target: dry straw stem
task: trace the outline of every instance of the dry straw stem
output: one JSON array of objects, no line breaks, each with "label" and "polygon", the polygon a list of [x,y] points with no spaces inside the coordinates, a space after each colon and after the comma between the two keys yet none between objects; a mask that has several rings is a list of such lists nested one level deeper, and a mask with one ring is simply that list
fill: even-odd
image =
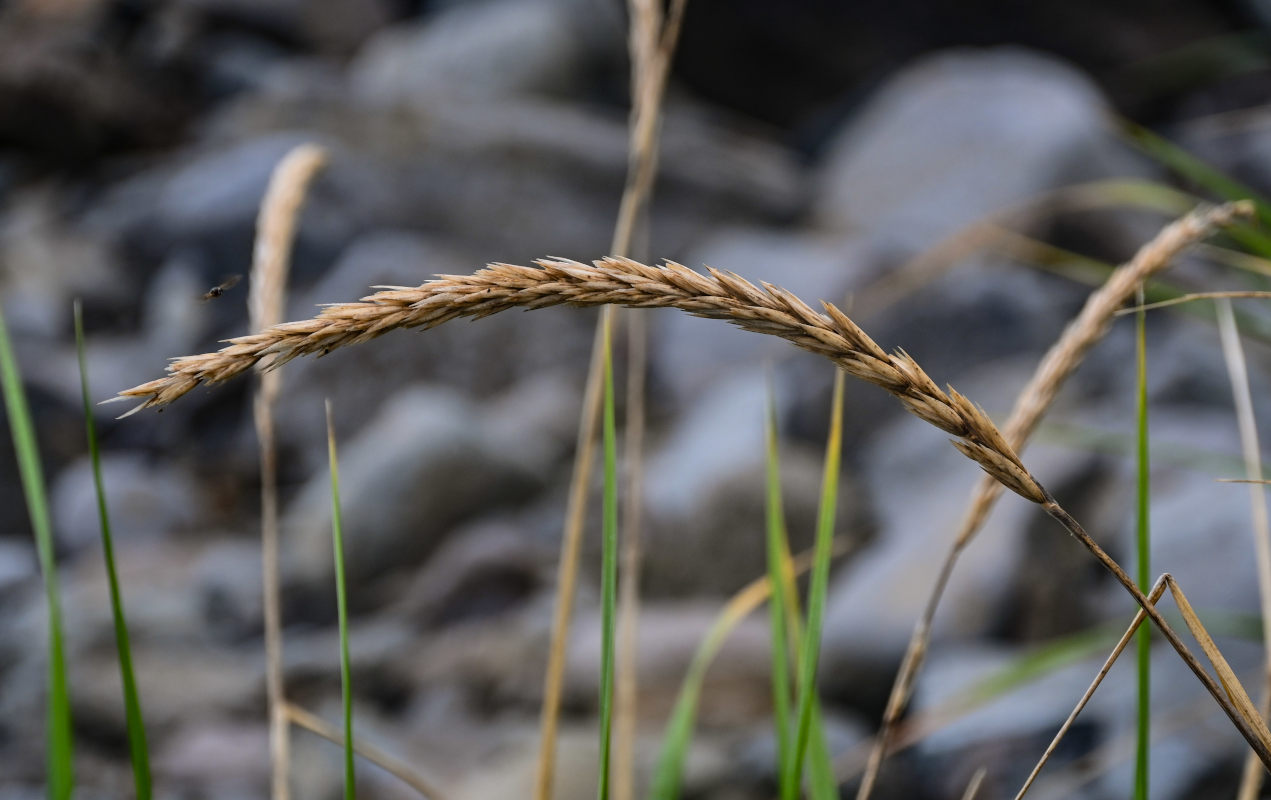
[{"label": "dry straw stem", "polygon": [[[444,800],[444,795],[432,782],[422,776],[410,765],[367,743],[364,737],[355,740],[354,749],[357,754],[391,774],[429,800]],[[284,706],[284,712],[289,721],[339,746],[344,747],[343,733],[337,728],[309,711],[287,702]]]},{"label": "dry straw stem", "polygon": [[1138,312],[1163,308],[1200,300],[1215,299],[1264,299],[1271,298],[1271,291],[1220,291],[1185,294],[1169,299],[1118,310],[1116,314],[1120,316]]},{"label": "dry straw stem", "polygon": [[[289,798],[289,745],[283,679],[280,591],[278,569],[278,547],[277,454],[272,407],[280,389],[280,375],[276,373],[263,373],[252,411],[260,445],[262,516],[262,562],[263,596],[272,777],[272,798],[282,800]],[[292,149],[275,168],[259,212],[248,300],[251,329],[259,331],[281,322],[292,247],[297,221],[310,183],[326,162],[326,153],[316,145],[305,144]]]},{"label": "dry straw stem", "polygon": [[[565,650],[571,624],[582,532],[600,407],[603,344],[612,333],[614,308],[605,307],[597,324],[576,443],[576,454],[562,539],[556,602],[540,720],[540,750],[533,795],[536,800],[549,800],[554,782],[556,737],[564,672]],[[610,251],[621,256],[629,253],[634,233],[646,210],[656,171],[661,100],[681,27],[686,0],[673,0],[669,16],[664,19],[659,1],[630,0],[629,46],[632,64],[632,100],[628,169]],[[623,580],[620,602],[619,660],[617,665],[616,730],[614,781],[617,800],[629,800],[633,784],[633,768],[635,683],[634,634],[638,604],[634,580]],[[640,445],[643,432],[643,327],[633,324],[628,328],[631,345],[626,438],[624,452],[629,502],[624,520],[623,574],[635,575],[638,571],[639,508],[640,484]]]},{"label": "dry straw stem", "polygon": [[[1215,668],[1228,698],[1261,739],[1271,741],[1271,734],[1258,711],[1244,690],[1234,672],[1219,650],[1183,592],[1181,587],[1169,573],[1165,573],[1156,580],[1148,596],[1149,601],[1154,607],[1167,588],[1174,598],[1186,624]],[[1135,616],[1095,677],[1051,742],[1017,794],[1015,800],[1021,800],[1027,793],[1063,738],[1091,698],[1144,620],[1145,616],[1142,608]],[[1247,784],[1242,784],[1241,792],[1246,791]]]},{"label": "dry straw stem", "polygon": [[[1224,298],[1215,303],[1223,354],[1231,384],[1247,479],[1253,481],[1261,480],[1262,468],[1259,440],[1244,354],[1230,300]],[[1264,487],[1252,483],[1249,487],[1254,545],[1260,591],[1263,620],[1271,620],[1271,523],[1268,519]],[[1254,759],[1247,758],[1236,800],[1254,800],[1260,792],[1265,774]],[[1265,719],[1271,706],[1271,630],[1264,630],[1264,669],[1262,698],[1258,711],[1260,718]]]},{"label": "dry straw stem", "polygon": [[[1106,335],[1117,312],[1145,282],[1168,266],[1184,249],[1209,234],[1216,227],[1253,214],[1252,203],[1242,202],[1211,208],[1200,208],[1167,226],[1153,240],[1139,250],[1131,260],[1114,271],[1105,284],[1091,294],[1078,316],[1073,319],[1039,364],[1025,389],[1020,394],[1003,433],[1007,443],[1021,449],[1053,402],[1059,390],[1084,359],[1091,348]],[[929,641],[933,619],[959,555],[980,530],[1004,485],[987,476],[977,487],[931,590],[922,615],[916,624],[891,693],[857,795],[858,800],[868,799],[924,659]]]},{"label": "dry straw stem", "polygon": [[[633,800],[638,689],[636,632],[638,628],[643,482],[644,395],[647,366],[647,331],[642,314],[627,314],[628,355],[623,459],[626,501],[622,512],[619,596],[614,708],[613,784],[614,800]],[[647,213],[657,169],[662,101],[685,10],[687,0],[673,0],[668,14],[664,14],[662,0],[628,0],[629,27],[628,46],[631,62],[631,106],[629,163],[611,250],[616,255],[631,255],[635,232],[643,223],[647,231]]]},{"label": "dry straw stem", "polygon": [[979,766],[973,775],[966,788],[962,796],[962,800],[975,800],[979,793],[980,789],[987,774],[987,768],[983,766]]},{"label": "dry straw stem", "polygon": [[234,338],[219,352],[179,358],[170,363],[168,376],[125,391],[120,396],[143,400],[140,408],[170,403],[200,384],[228,380],[262,362],[275,367],[295,358],[368,341],[399,327],[432,327],[460,317],[481,317],[518,307],[532,309],[564,304],[677,308],[700,317],[726,320],[746,330],[778,336],[803,349],[825,356],[846,372],[894,394],[909,411],[954,437],[956,447],[1010,489],[1040,505],[1099,560],[1137,601],[1266,764],[1271,766],[1271,742],[1261,739],[1124,570],[1083,529],[1025,468],[1004,437],[983,411],[953,389],[943,390],[905,353],[888,354],[836,307],[825,302],[825,314],[818,313],[792,294],[766,282],[761,289],[735,274],[712,269],[705,276],[673,262],[659,268],[620,258],[604,258],[590,265],[562,259],[543,259],[536,267],[496,264],[467,276],[443,276],[414,288],[389,287],[358,302],[329,305],[315,318],[281,325],[260,333]]},{"label": "dry straw stem", "polygon": [[[1147,615],[1140,609],[1101,667],[1092,681],[1043,753],[1016,796],[1016,800],[1021,800],[1030,789],[1051,757],[1116,661],[1127,646]],[[1149,600],[1153,603],[1158,602],[1166,588],[1168,574],[1158,579],[1148,594]]]}]

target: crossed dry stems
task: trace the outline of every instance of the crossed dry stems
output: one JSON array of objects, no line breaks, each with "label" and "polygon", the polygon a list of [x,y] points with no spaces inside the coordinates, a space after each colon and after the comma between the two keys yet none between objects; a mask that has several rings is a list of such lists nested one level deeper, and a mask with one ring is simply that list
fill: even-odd
[{"label": "crossed dry stems", "polygon": [[[1015,447],[1022,449],[1052,404],[1060,389],[1094,346],[1107,334],[1119,309],[1134,297],[1136,290],[1172,263],[1186,248],[1207,236],[1214,228],[1254,214],[1254,207],[1246,201],[1210,209],[1200,208],[1165,227],[1156,237],[1139,249],[1131,260],[1116,269],[1106,282],[1091,294],[1079,314],[1071,321],[1040,363],[1018,398],[1004,428],[1005,439]],[[987,478],[977,486],[930,591],[922,616],[917,621],[892,689],[856,798],[868,800],[926,655],[934,616],[958,559],[983,526],[1001,491],[1001,484]]]},{"label": "crossed dry stems", "polygon": [[[171,403],[200,384],[224,382],[256,366],[273,369],[299,356],[324,354],[338,348],[365,342],[397,328],[430,328],[461,317],[479,318],[513,308],[535,309],[558,305],[676,308],[701,317],[724,320],[747,330],[778,336],[803,349],[825,356],[846,372],[894,394],[907,410],[952,436],[954,446],[1004,486],[1040,506],[1095,556],[1135,599],[1201,681],[1266,766],[1271,769],[1271,737],[1241,710],[1244,690],[1213,679],[1124,570],[1081,527],[1029,472],[1003,434],[981,409],[951,387],[942,390],[906,352],[887,353],[836,306],[824,302],[821,314],[788,291],[764,282],[761,288],[733,273],[712,269],[705,276],[676,263],[654,266],[612,256],[589,264],[561,259],[542,259],[533,267],[495,263],[470,275],[444,275],[416,287],[388,287],[357,302],[328,305],[313,319],[281,324],[260,332],[230,339],[220,351],[174,359],[166,376],[120,393],[120,399],[142,399],[136,410]],[[1211,224],[1225,224],[1245,210],[1238,205],[1198,212]]]}]

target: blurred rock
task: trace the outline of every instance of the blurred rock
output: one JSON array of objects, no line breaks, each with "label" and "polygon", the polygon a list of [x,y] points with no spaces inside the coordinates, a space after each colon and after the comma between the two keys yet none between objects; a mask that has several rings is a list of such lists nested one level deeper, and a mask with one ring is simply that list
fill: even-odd
[{"label": "blurred rock", "polygon": [[[191,720],[210,719],[229,714],[248,715],[258,713],[264,700],[264,657],[257,646],[245,652],[221,645],[206,647],[185,645],[179,647],[143,641],[133,636],[134,672],[141,688],[147,725],[155,732],[172,730]],[[78,716],[99,725],[111,725],[122,740],[126,732],[117,657],[113,644],[90,651],[77,653],[72,672],[72,702]]]},{"label": "blurred rock", "polygon": [[[1216,482],[1217,477],[1243,478],[1239,439],[1234,419],[1222,410],[1158,407],[1150,409],[1153,450],[1151,525],[1153,573],[1171,572],[1196,608],[1220,609],[1229,613],[1259,613],[1260,606],[1249,486]],[[1123,563],[1133,562],[1135,518],[1130,479],[1131,464],[1127,454],[1123,461],[1126,477],[1108,508],[1099,539],[1123,555]],[[1109,584],[1103,591],[1105,607],[1132,608],[1116,597],[1121,588]],[[1112,418],[1111,409],[1099,417],[1096,430],[1107,430]]]},{"label": "blurred rock", "polygon": [[[624,116],[539,96],[512,96],[493,102],[459,98],[421,108],[374,104],[330,89],[300,88],[294,93],[262,94],[228,106],[207,129],[211,141],[229,143],[246,137],[309,131],[313,137],[341,143],[365,179],[357,184],[357,208],[349,211],[389,227],[437,231],[476,247],[481,260],[521,261],[551,255],[590,259],[607,252],[624,179],[628,142]],[[790,151],[723,117],[712,116],[686,104],[666,119],[658,171],[662,201],[653,205],[651,225],[668,256],[710,226],[791,219],[806,204],[806,177]]]},{"label": "blurred rock", "polygon": [[[988,692],[985,701],[968,705],[966,701],[1009,670],[1017,670],[1031,652],[979,644],[940,647],[933,652],[919,680],[910,718],[948,714],[947,721],[918,745],[925,763],[965,765],[968,758],[986,765],[998,793],[1014,793],[1097,672],[1132,613],[1127,604],[1125,614],[1096,644],[1075,640],[1053,644],[1055,657],[1070,661],[1036,671],[1019,687]],[[1172,649],[1157,638],[1153,647],[1151,701],[1154,724],[1183,715],[1192,724],[1173,726],[1154,741],[1150,780],[1168,798],[1192,797],[1185,789],[1224,759],[1248,748]],[[1037,797],[1114,797],[1132,783],[1134,760],[1118,756],[1105,743],[1116,741],[1133,742],[1136,701],[1135,672],[1123,665],[1129,650],[1105,680],[1036,783]],[[1259,672],[1260,648],[1254,643],[1225,639],[1220,646],[1238,674],[1252,677]],[[1080,758],[1085,760],[1080,773],[1097,775],[1092,784],[1073,789],[1072,772]],[[957,796],[957,787],[948,786],[948,796]]]},{"label": "blurred rock", "polygon": [[[909,293],[903,300],[878,309],[862,308],[856,319],[884,349],[902,348],[916,359],[939,385],[949,381],[959,386],[984,365],[1013,360],[1017,367],[1030,370],[1061,334],[1068,321],[1078,312],[1089,291],[1070,282],[1013,261],[994,261],[977,265],[967,265],[940,276]],[[978,400],[983,403],[1001,403],[1005,412],[1013,397],[988,383]]]},{"label": "blurred rock", "polygon": [[213,798],[256,796],[266,792],[270,776],[268,732],[263,719],[257,723],[211,720],[184,725],[165,740],[158,742],[154,757],[156,778],[172,784],[196,786]]},{"label": "blurred rock", "polygon": [[[369,41],[350,66],[350,80],[358,93],[377,102],[409,103],[427,107],[455,95],[493,99],[507,94],[536,93],[564,96],[587,74],[585,31],[595,29],[594,19],[583,25],[575,4],[552,0],[482,0],[453,5],[412,25],[393,26]],[[620,45],[623,37],[614,29],[613,44]]]},{"label": "blurred rock", "polygon": [[[1255,106],[1241,109],[1238,115],[1228,116],[1222,113],[1232,109],[1224,103],[1222,109],[1199,109],[1182,117],[1188,121],[1167,132],[1167,136],[1192,155],[1203,160],[1224,174],[1230,176],[1239,175],[1241,182],[1264,194],[1271,192],[1271,170],[1268,166],[1268,160],[1271,156],[1271,137],[1266,133],[1271,114],[1265,107]],[[1206,98],[1195,98],[1202,104]]]},{"label": "blurred rock", "polygon": [[[202,505],[198,488],[192,478],[169,465],[159,468],[141,454],[111,453],[102,458],[102,474],[113,534],[117,541],[132,539],[154,542],[193,531],[198,521],[198,510]],[[51,510],[59,544],[73,551],[82,551],[98,546],[102,537],[91,461],[86,457],[62,470],[52,485],[50,498]]]},{"label": "blurred rock", "polygon": [[190,110],[189,97],[175,90],[177,82],[131,57],[101,3],[63,4],[62,13],[34,8],[40,4],[24,3],[25,9],[5,8],[0,18],[0,140],[38,163],[82,166],[107,153],[130,148],[161,145],[172,141]]},{"label": "blurred rock", "polygon": [[[883,427],[861,455],[862,477],[876,510],[877,539],[833,580],[826,613],[824,661],[826,678],[837,682],[874,666],[890,670],[898,664],[945,555],[952,542],[968,499],[983,473],[926,424],[907,415]],[[974,541],[963,551],[947,587],[933,630],[933,640],[972,638],[995,630],[1012,587],[1010,577],[1023,563],[1027,551],[1025,539],[1034,520],[1044,519],[1035,505],[1006,492]],[[1048,447],[1030,446],[1024,460],[1047,486],[1061,485],[1090,469],[1088,456]],[[976,387],[994,386],[993,396],[1011,397],[1028,372],[1004,365],[981,373],[978,380],[963,380],[958,387],[972,398],[988,395]]]},{"label": "blurred rock", "polygon": [[1060,185],[1134,171],[1134,161],[1106,130],[1106,109],[1097,89],[1085,76],[1056,60],[1019,49],[953,51],[929,57],[893,77],[827,149],[815,215],[819,224],[826,229],[866,233],[915,253],[974,221]]},{"label": "blurred rock", "polygon": [[[436,549],[458,521],[522,500],[542,483],[543,476],[531,465],[517,460],[499,440],[488,437],[480,411],[450,390],[420,386],[397,393],[376,420],[351,441],[340,445],[341,492],[347,573],[352,586],[385,572],[415,564]],[[331,489],[328,475],[319,472],[303,489],[288,511],[283,533],[288,544],[287,571],[292,581],[329,590],[331,570]]]},{"label": "blurred rock", "polygon": [[479,523],[455,533],[451,540],[445,543],[413,580],[400,599],[399,612],[428,627],[477,622],[519,606],[534,592],[540,580],[538,572],[539,556],[530,540],[511,524]]},{"label": "blurred rock", "polygon": [[5,265],[4,319],[13,336],[43,339],[55,339],[70,329],[72,299],[76,297],[108,298],[119,302],[127,293],[122,285],[123,271],[102,237],[84,231],[66,220],[65,199],[50,187],[15,192],[8,201],[11,205],[0,218],[0,258]]},{"label": "blurred rock", "polygon": [[181,156],[155,165],[111,187],[85,216],[84,224],[91,230],[112,235],[138,257],[153,264],[179,253],[203,266],[202,280],[211,287],[233,274],[245,275],[249,270],[257,214],[271,174],[284,155],[300,143],[315,142],[330,149],[330,164],[316,177],[300,219],[293,256],[293,280],[304,282],[330,263],[337,253],[383,207],[382,192],[374,189],[374,173],[368,174],[354,155],[340,149],[320,135],[291,130],[257,137],[239,136],[232,141],[188,148]]},{"label": "blurred rock", "polygon": [[388,21],[390,4],[384,0],[182,0],[177,5],[194,18],[192,24],[221,29],[236,28],[282,40],[300,39],[306,44],[320,50],[341,54],[349,53]]},{"label": "blurred rock", "polygon": [[[654,720],[665,719],[672,709],[689,664],[722,608],[716,603],[649,603],[642,605],[637,636],[637,665],[641,688],[641,713]],[[709,683],[704,687],[699,709],[699,725],[735,727],[765,717],[771,710],[771,660],[767,617],[756,613],[738,624],[714,661]],[[598,699],[601,656],[601,621],[598,609],[580,610],[571,637],[566,670],[567,700],[571,706],[593,707]]]},{"label": "blurred rock", "polygon": [[[765,521],[766,495],[764,430],[766,409],[766,386],[760,370],[741,372],[705,393],[658,447],[651,447],[646,467],[645,490],[648,525],[642,579],[647,591],[656,596],[695,594],[730,594],[767,572]],[[823,455],[811,447],[783,444],[779,454],[785,516],[792,550],[797,553],[812,545],[819,502]],[[848,548],[856,547],[869,538],[869,512],[851,474],[844,471],[840,479],[836,530]],[[711,570],[700,568],[709,562]]]},{"label": "blurred rock", "polygon": [[262,553],[259,542],[254,538],[245,540],[226,540],[210,543],[198,556],[192,567],[192,577],[197,587],[199,607],[203,628],[209,637],[227,644],[239,643],[259,635],[263,629]]},{"label": "blurred rock", "polygon": [[38,566],[34,544],[28,540],[2,538],[0,542],[0,597],[37,577]]}]

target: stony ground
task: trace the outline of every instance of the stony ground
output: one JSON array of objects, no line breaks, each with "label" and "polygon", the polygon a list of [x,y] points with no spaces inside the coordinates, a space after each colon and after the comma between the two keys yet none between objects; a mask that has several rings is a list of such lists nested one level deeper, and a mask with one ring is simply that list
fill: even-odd
[{"label": "stony ground", "polygon": [[[318,141],[331,155],[302,219],[288,310],[293,319],[383,285],[550,255],[590,260],[606,253],[626,163],[624,17],[617,1],[195,0],[162,4],[82,0],[0,8],[0,292],[38,418],[61,559],[83,798],[129,796],[123,720],[70,331],[71,299],[85,301],[93,392],[100,398],[158,375],[168,357],[202,351],[247,328],[244,283],[205,303],[208,288],[248,269],[255,213],[272,166],[296,142]],[[793,2],[786,13],[693,0],[669,107],[646,255],[723,268],[845,305],[884,347],[899,346],[999,417],[1088,289],[989,248],[910,277],[913,259],[978,220],[1060,186],[1110,177],[1167,178],[1111,130],[1109,112],[1131,113],[1264,191],[1271,190],[1271,111],[1209,117],[1265,98],[1266,69],[1203,82],[1149,82],[1131,67],[1200,35],[1250,29],[1251,20],[1180,1],[1148,20],[1064,3],[1088,34],[1046,24],[1048,3],[975,29],[979,7],[951,26],[940,8],[915,26]],[[412,762],[459,798],[526,797],[533,762],[558,542],[594,314],[556,308],[403,334],[286,368],[279,412],[282,443],[288,684],[296,700],[334,719],[339,683],[331,576],[323,398],[333,400],[342,450],[358,723],[368,739]],[[161,797],[213,800],[264,796],[266,776],[256,448],[246,379],[116,423],[108,406],[98,418],[137,665]],[[652,315],[644,615],[640,635],[642,760],[650,762],[686,664],[725,597],[764,571],[761,447],[766,363],[777,377],[787,504],[795,547],[810,542],[831,374],[817,359],[719,324],[661,311]],[[839,534],[852,545],[832,581],[822,680],[833,749],[850,752],[872,731],[906,640],[978,471],[879,391],[850,386]],[[1198,609],[1253,614],[1259,606],[1245,490],[1212,482],[1240,472],[1230,390],[1212,325],[1178,314],[1150,318],[1152,425],[1158,449],[1155,564],[1176,574]],[[933,710],[1035,645],[1131,614],[1126,598],[1035,508],[1008,496],[954,574],[913,711]],[[1119,558],[1131,560],[1133,338],[1121,323],[1075,376],[1027,463]],[[892,762],[878,797],[956,798],[979,764],[991,767],[984,797],[1009,796],[1098,664],[1093,656],[960,719]],[[7,436],[0,459],[0,799],[42,796],[43,594]],[[766,623],[759,615],[741,625],[711,676],[688,782],[696,799],[768,798],[774,785]],[[1164,730],[1153,766],[1160,798],[1203,797],[1236,781],[1241,745],[1170,653],[1157,653],[1155,695]],[[1129,667],[1118,669],[1056,761],[1049,797],[1124,797],[1129,762],[1109,746],[1131,731],[1133,696]],[[560,798],[592,795],[599,636],[592,546],[569,663]],[[1100,210],[1032,221],[1027,232],[1110,261],[1125,258],[1167,220],[1153,213]],[[335,798],[341,776],[337,750],[302,732],[295,737],[298,797]],[[1240,286],[1240,278],[1191,262],[1172,277],[1196,289]],[[1250,343],[1254,392],[1263,421],[1270,411],[1265,347]],[[361,797],[410,797],[391,777],[365,769]],[[1255,676],[1260,646],[1232,638],[1233,662]]]}]

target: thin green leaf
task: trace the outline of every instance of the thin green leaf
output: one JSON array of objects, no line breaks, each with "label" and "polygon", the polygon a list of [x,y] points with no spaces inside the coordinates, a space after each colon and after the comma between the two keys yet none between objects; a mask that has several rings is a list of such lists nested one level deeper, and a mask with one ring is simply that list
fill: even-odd
[{"label": "thin green leaf", "polygon": [[616,433],[612,356],[612,325],[606,324],[604,330],[604,383],[602,431],[604,483],[602,505],[603,534],[602,545],[602,669],[600,693],[600,756],[598,798],[608,800],[611,791],[610,758],[612,739],[613,695],[615,659],[618,527]]},{"label": "thin green leaf", "polygon": [[1012,691],[1066,667],[1108,650],[1117,639],[1118,628],[1124,629],[1125,623],[1112,622],[1062,637],[1035,648],[1013,659],[1005,666],[978,681],[954,702],[960,710],[968,711],[1007,694]]},{"label": "thin green leaf", "polygon": [[812,711],[810,741],[808,756],[808,779],[811,797],[815,800],[839,800],[838,779],[835,774],[824,727],[823,714],[819,698],[814,698]]},{"label": "thin green leaf", "polygon": [[[666,731],[649,793],[650,800],[675,800],[679,795],[684,761],[691,742],[697,707],[707,671],[721,647],[738,623],[770,598],[772,580],[766,576],[752,582],[730,599],[699,645],[685,677]],[[811,553],[805,553],[790,561],[790,580],[809,568],[812,562]]]},{"label": "thin green leaf", "polygon": [[137,800],[150,800],[153,793],[147,740],[131,656],[130,642],[113,549],[113,540],[101,467],[100,450],[87,374],[84,335],[81,304],[77,300],[74,305],[74,322],[86,433],[99,514],[103,553],[107,574],[117,653],[121,672],[126,719],[126,727]]},{"label": "thin green leaf", "polygon": [[[1039,425],[1035,440],[1085,451],[1132,458],[1136,450],[1136,436],[1120,431],[1106,430],[1069,422],[1048,421]],[[1243,470],[1243,464],[1238,455],[1227,454],[1158,439],[1150,441],[1150,449],[1157,464],[1172,466],[1219,476],[1229,475]]]},{"label": "thin green leaf", "polygon": [[683,768],[692,739],[698,705],[707,671],[725,641],[737,624],[769,597],[771,583],[765,578],[753,583],[733,598],[713,624],[694,655],[682,685],[665,734],[657,765],[651,782],[649,796],[653,800],[675,800],[680,796]]},{"label": "thin green leaf", "polygon": [[815,554],[808,594],[807,622],[803,636],[798,669],[798,685],[799,697],[792,764],[782,775],[782,797],[791,800],[797,798],[803,767],[803,762],[811,735],[816,693],[816,677],[821,639],[821,630],[832,553],[842,435],[842,406],[844,378],[841,370],[836,373],[829,437],[827,444],[816,536]]},{"label": "thin green leaf", "polygon": [[791,756],[790,729],[790,682],[787,644],[790,640],[786,622],[787,610],[785,586],[786,582],[786,565],[789,559],[788,544],[783,512],[777,437],[776,404],[771,378],[769,374],[766,422],[765,426],[766,520],[767,563],[769,582],[784,589],[774,593],[769,604],[771,637],[772,683],[774,718],[777,746],[778,774],[783,774],[788,767]]},{"label": "thin green leaf", "polygon": [[328,398],[326,402],[326,416],[331,487],[333,548],[339,632],[344,735],[344,760],[345,776],[344,795],[347,800],[354,800],[356,796],[356,782],[354,760],[355,749],[354,745],[351,672],[346,586],[337,448],[333,422],[331,402]]},{"label": "thin green leaf", "polygon": [[[1103,285],[1114,270],[1115,265],[1024,236],[1015,237],[1028,251],[1019,256],[1024,263],[1084,285],[1095,287]],[[1189,294],[1186,290],[1157,278],[1147,284],[1145,298],[1148,304],[1174,300]],[[1262,317],[1237,312],[1237,319],[1245,336],[1271,343],[1271,328]],[[1217,320],[1211,305],[1203,304],[1181,304],[1177,310],[1211,322]],[[1252,263],[1247,261],[1239,267],[1251,272]],[[1234,259],[1224,254],[1222,260],[1235,266]]]},{"label": "thin green leaf", "polygon": [[47,748],[48,792],[51,800],[69,800],[74,786],[72,725],[53,538],[41,463],[33,423],[22,386],[20,373],[2,313],[0,315],[0,377],[23,488],[34,533],[47,599],[49,634],[49,663],[47,717]]},{"label": "thin green leaf", "polygon": [[[1141,309],[1136,316],[1136,356],[1137,378],[1136,405],[1136,462],[1137,466],[1136,503],[1137,582],[1143,591],[1148,592],[1153,584],[1150,560],[1150,474],[1146,346],[1146,312]],[[1136,726],[1136,758],[1134,791],[1136,800],[1148,800],[1151,702],[1151,626],[1141,625],[1137,633],[1137,673],[1138,707]],[[1140,288],[1139,297],[1141,307],[1143,293]]]},{"label": "thin green leaf", "polygon": [[[1257,216],[1262,225],[1271,225],[1271,202],[1249,186],[1237,181],[1165,138],[1144,127],[1128,121],[1122,121],[1121,126],[1127,138],[1149,156],[1163,164],[1184,178],[1226,200],[1248,199],[1253,201],[1257,209]],[[1230,227],[1229,232],[1232,237],[1250,249],[1264,256],[1271,255],[1271,237],[1246,223]]]}]

